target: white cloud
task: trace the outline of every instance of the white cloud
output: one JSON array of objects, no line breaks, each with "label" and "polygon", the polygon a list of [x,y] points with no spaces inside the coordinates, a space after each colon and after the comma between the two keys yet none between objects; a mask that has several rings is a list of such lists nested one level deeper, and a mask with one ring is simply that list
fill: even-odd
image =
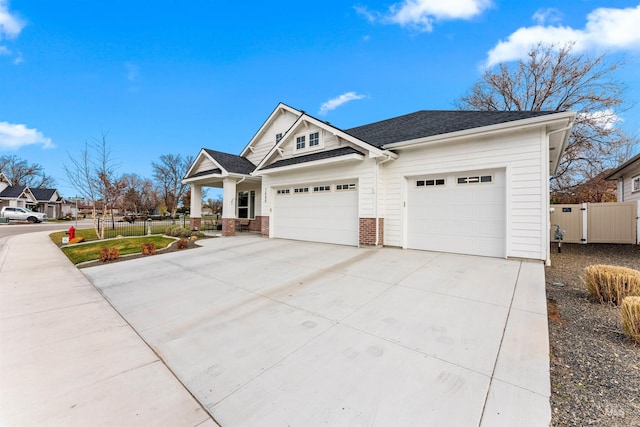
[{"label": "white cloud", "polygon": [[610,130],[614,128],[616,124],[623,121],[613,110],[609,109],[588,113],[579,113],[578,116],[586,121],[591,121],[597,126],[601,128],[606,130]]},{"label": "white cloud", "polygon": [[318,113],[320,115],[326,115],[330,111],[334,110],[340,106],[346,103],[355,100],[359,100],[367,97],[364,95],[358,94],[354,91],[350,91],[339,96],[331,99],[322,104]]},{"label": "white cloud", "polygon": [[21,19],[16,16],[11,14],[8,9],[8,2],[5,0],[0,0],[0,41],[4,38],[13,38],[17,37],[23,28],[24,28],[25,24]]},{"label": "white cloud", "polygon": [[55,147],[50,138],[45,137],[43,134],[35,129],[30,129],[22,124],[13,124],[6,122],[0,122],[0,150],[17,150],[24,146],[39,144],[46,149]]},{"label": "white cloud", "polygon": [[[505,40],[501,40],[488,54],[485,66],[490,67],[499,63],[525,58],[531,47],[541,43],[562,46],[568,43],[574,43],[574,51],[578,52],[593,49],[621,50],[628,49],[640,49],[640,5],[635,8],[616,9],[610,8],[597,8],[587,16],[587,22],[584,29],[576,29],[566,26],[546,26],[540,25],[519,28]],[[535,14],[533,19],[538,19]]]},{"label": "white cloud", "polygon": [[480,14],[492,5],[491,0],[403,0],[402,2],[392,5],[387,14],[373,13],[362,7],[355,8],[359,14],[363,15],[371,22],[380,20],[386,23],[397,24],[404,27],[411,27],[422,31],[429,32],[433,30],[433,23],[436,21],[453,20],[468,20]]},{"label": "white cloud", "polygon": [[540,9],[535,12],[532,18],[537,24],[542,25],[548,22],[554,23],[555,22],[559,22],[561,19],[561,14],[559,10],[554,8],[547,8],[543,9]]}]

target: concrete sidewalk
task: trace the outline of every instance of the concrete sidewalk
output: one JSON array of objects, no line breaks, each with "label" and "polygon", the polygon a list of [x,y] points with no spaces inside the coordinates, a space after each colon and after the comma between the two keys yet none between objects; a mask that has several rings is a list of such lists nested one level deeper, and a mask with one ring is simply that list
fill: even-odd
[{"label": "concrete sidewalk", "polygon": [[99,426],[163,425],[172,426],[216,426],[215,422],[158,357],[88,281],[55,246],[45,232],[20,235],[0,240],[0,425],[5,426]]}]

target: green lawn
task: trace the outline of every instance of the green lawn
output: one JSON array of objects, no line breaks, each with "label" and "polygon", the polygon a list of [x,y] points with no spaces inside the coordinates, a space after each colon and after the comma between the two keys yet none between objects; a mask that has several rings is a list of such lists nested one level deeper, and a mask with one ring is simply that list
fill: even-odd
[{"label": "green lawn", "polygon": [[[133,238],[126,238],[98,241],[92,243],[72,245],[63,247],[62,250],[74,264],[99,259],[100,251],[103,248],[117,248],[119,252],[120,256],[129,254],[142,253],[142,244],[151,243],[155,243],[157,249],[166,248],[174,239],[156,235],[157,236],[149,236]],[[93,233],[95,238],[94,230],[88,230]],[[52,240],[55,241],[52,234]],[[87,231],[85,230],[77,230],[80,231]],[[64,231],[61,237],[64,236]]]}]

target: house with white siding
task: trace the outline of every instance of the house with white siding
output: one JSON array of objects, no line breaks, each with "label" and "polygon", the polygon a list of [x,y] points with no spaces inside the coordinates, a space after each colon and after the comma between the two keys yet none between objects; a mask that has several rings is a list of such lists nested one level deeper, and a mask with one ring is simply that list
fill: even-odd
[{"label": "house with white siding", "polygon": [[200,151],[183,181],[191,185],[191,227],[200,228],[202,186],[223,188],[222,232],[226,236],[234,235],[240,222],[270,238],[282,238],[357,246],[372,245],[497,257],[549,260],[549,176],[555,172],[575,117],[573,112],[541,112],[421,111],[348,129],[341,129],[281,102],[269,116],[238,156],[205,148]]},{"label": "house with white siding", "polygon": [[617,185],[617,202],[640,201],[640,153],[624,163],[608,174],[605,178],[607,180],[615,180]]}]

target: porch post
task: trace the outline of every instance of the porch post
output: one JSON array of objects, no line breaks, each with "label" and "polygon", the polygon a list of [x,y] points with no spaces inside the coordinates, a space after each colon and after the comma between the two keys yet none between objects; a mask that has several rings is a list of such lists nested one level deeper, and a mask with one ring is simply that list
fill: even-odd
[{"label": "porch post", "polygon": [[201,225],[202,209],[202,186],[195,184],[191,184],[191,190],[190,213],[190,230],[199,230]]},{"label": "porch post", "polygon": [[225,178],[223,181],[223,199],[222,222],[222,232],[223,236],[235,236],[236,204],[236,180],[231,178]]}]

